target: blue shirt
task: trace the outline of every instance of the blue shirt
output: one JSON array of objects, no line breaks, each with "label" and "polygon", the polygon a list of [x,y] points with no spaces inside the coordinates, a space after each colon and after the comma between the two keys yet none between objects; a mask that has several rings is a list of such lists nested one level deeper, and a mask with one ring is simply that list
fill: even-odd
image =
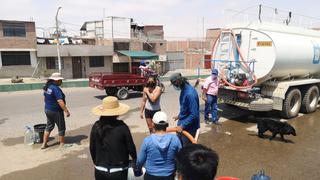
[{"label": "blue shirt", "polygon": [[140,152],[137,159],[137,163],[138,167],[142,167],[144,165],[147,173],[154,176],[170,176],[175,172],[176,168],[175,157],[178,152],[181,148],[181,143],[178,137],[174,134],[166,134],[162,135],[152,134],[144,139],[140,149]]},{"label": "blue shirt", "polygon": [[57,101],[58,100],[63,100],[65,103],[65,96],[61,89],[55,84],[51,83],[53,84],[48,85],[47,91],[44,91],[45,103],[45,109],[48,110],[54,111],[56,112],[63,111],[59,105]]},{"label": "blue shirt", "polygon": [[197,131],[196,130],[201,127],[200,126],[199,102],[199,99],[197,91],[189,84],[187,82],[184,87],[181,91],[180,98],[179,97],[180,104],[180,108],[179,119],[177,124],[178,126],[182,126],[183,130],[185,130],[192,133]]}]

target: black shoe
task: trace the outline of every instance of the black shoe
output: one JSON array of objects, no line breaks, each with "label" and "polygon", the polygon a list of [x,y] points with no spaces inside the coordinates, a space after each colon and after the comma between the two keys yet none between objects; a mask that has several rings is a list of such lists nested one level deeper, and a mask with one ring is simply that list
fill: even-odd
[{"label": "black shoe", "polygon": [[209,122],[210,121],[206,119],[204,120],[205,124],[208,124]]},{"label": "black shoe", "polygon": [[211,123],[214,123],[212,124],[219,125],[223,125],[217,121],[215,121]]}]

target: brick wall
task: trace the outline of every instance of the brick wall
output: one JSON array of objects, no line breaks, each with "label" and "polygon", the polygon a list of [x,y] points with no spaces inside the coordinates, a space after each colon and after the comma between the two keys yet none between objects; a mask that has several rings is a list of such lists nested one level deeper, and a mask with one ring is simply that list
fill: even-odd
[{"label": "brick wall", "polygon": [[4,37],[3,34],[3,28],[2,23],[5,22],[11,22],[9,21],[0,21],[0,48],[7,49],[15,49],[19,48],[32,49],[36,49],[36,40],[35,23],[33,22],[23,22],[25,23],[26,33],[26,37]]}]

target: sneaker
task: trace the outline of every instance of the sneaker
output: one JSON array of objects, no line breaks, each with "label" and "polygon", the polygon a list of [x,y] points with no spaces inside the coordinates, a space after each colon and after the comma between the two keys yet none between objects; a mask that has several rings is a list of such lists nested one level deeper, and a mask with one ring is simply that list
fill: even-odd
[{"label": "sneaker", "polygon": [[216,121],[215,121],[211,123],[214,123],[212,124],[218,125],[222,125],[220,122]]},{"label": "sneaker", "polygon": [[207,119],[204,120],[205,124],[209,124],[207,123],[211,122]]}]

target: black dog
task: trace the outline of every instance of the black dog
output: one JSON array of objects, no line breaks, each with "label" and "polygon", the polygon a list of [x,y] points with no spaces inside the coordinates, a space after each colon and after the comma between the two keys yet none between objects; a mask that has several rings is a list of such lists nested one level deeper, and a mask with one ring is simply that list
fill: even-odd
[{"label": "black dog", "polygon": [[278,134],[280,134],[281,138],[284,142],[286,142],[288,141],[284,139],[284,135],[288,135],[292,134],[292,135],[296,136],[296,133],[294,128],[289,124],[288,123],[279,121],[275,119],[269,118],[261,118],[257,119],[258,132],[258,136],[261,138],[265,138],[264,137],[263,133],[267,131],[268,130],[272,132],[272,136],[268,139],[271,140]]}]

